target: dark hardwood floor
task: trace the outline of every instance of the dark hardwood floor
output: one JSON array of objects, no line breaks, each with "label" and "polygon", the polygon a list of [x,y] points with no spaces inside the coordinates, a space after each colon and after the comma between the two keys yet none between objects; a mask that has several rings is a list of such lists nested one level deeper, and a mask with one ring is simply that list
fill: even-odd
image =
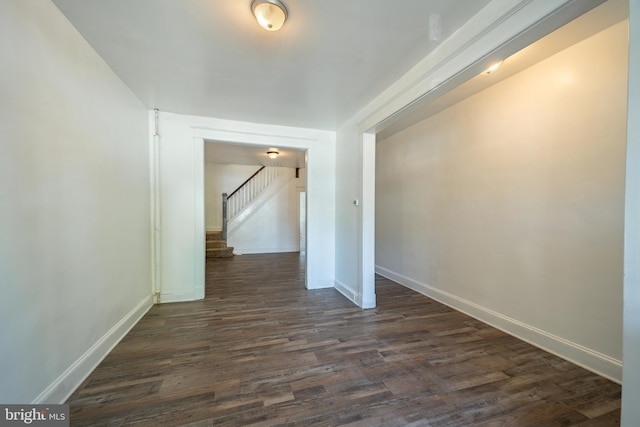
[{"label": "dark hardwood floor", "polygon": [[377,426],[619,426],[621,387],[379,276],[376,280],[378,307],[373,310],[360,310],[333,289],[310,291],[304,289],[303,261],[297,253],[282,254],[246,255],[207,261],[207,299],[197,302],[166,304],[153,307],[70,398],[71,425],[236,426]]}]

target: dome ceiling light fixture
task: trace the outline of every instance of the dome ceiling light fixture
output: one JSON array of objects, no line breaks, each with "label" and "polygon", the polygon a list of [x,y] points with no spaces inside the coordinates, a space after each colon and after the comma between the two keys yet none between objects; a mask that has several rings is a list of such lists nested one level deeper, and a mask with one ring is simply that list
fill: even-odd
[{"label": "dome ceiling light fixture", "polygon": [[268,152],[267,150],[267,156],[271,159],[276,159],[279,155],[280,154],[277,148],[270,148]]},{"label": "dome ceiling light fixture", "polygon": [[288,16],[288,12],[286,7],[280,0],[253,0],[251,7],[252,12],[261,27],[268,31],[277,31],[282,27]]}]

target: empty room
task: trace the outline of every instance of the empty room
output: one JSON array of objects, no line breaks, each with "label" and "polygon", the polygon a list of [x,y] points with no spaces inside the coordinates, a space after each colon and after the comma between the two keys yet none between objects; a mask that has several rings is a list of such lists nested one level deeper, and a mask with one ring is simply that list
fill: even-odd
[{"label": "empty room", "polygon": [[429,426],[510,425],[634,426],[640,418],[640,261],[640,121],[640,5],[638,0],[437,0],[421,1],[175,0],[8,0],[0,2],[0,197],[0,370],[0,399],[6,423],[24,422],[30,413],[56,415],[71,425],[422,425]]}]

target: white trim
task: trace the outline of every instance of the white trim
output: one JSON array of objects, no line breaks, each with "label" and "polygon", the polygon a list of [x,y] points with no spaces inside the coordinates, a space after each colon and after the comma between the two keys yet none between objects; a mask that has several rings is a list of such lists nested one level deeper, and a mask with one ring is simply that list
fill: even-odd
[{"label": "white trim", "polygon": [[333,288],[334,286],[332,280],[322,277],[321,278],[315,277],[311,277],[307,272],[306,286],[308,290],[320,289]]},{"label": "white trim", "polygon": [[[333,186],[333,178],[319,179],[320,174],[332,176],[334,171],[327,168],[329,160],[335,149],[331,143],[335,141],[335,132],[277,126],[269,126],[215,119],[191,117],[189,125],[193,136],[205,140],[215,140],[242,145],[247,144],[265,146],[286,147],[306,150],[307,187],[307,242],[305,276],[306,289],[316,289],[333,287],[335,265],[334,250],[335,241],[334,236],[335,218],[331,217],[327,209],[330,205],[320,205],[321,198],[315,194],[327,193],[327,185]],[[195,191],[195,197],[204,197],[204,192]],[[203,224],[203,235],[205,229]]]},{"label": "white trim", "polygon": [[205,189],[204,165],[205,161],[204,156],[204,139],[200,138],[193,138],[194,150],[194,210],[195,214],[194,223],[194,238],[195,242],[194,249],[194,293],[193,297],[197,300],[205,298],[205,277],[206,255],[205,207],[204,197]]},{"label": "white trim", "polygon": [[360,291],[360,307],[367,309],[375,308],[376,304],[375,283],[375,180],[376,144],[376,135],[373,133],[363,133],[361,136],[361,143],[360,147],[362,160],[361,189],[361,202],[359,208],[360,234],[359,248],[361,256]]},{"label": "white trim", "polygon": [[284,247],[255,247],[235,246],[234,244],[234,255],[264,254],[273,253],[299,253],[300,251],[298,246]]},{"label": "white trim", "polygon": [[362,308],[362,295],[345,284],[338,280],[335,280],[335,286],[334,284],[335,289],[339,292],[349,300],[358,306]]},{"label": "white trim", "polygon": [[102,337],[94,344],[42,392],[34,400],[31,404],[58,403],[64,403],[75,390],[92,372],[148,311],[153,305],[153,299],[152,295],[148,295],[141,301]]},{"label": "white trim", "polygon": [[151,254],[152,263],[151,270],[151,291],[157,303],[161,292],[162,277],[161,260],[161,210],[160,171],[160,145],[161,139],[159,133],[157,135],[155,111],[150,111],[150,182],[151,206],[150,216]]},{"label": "white trim", "polygon": [[504,59],[606,0],[547,0],[543,2],[528,0],[492,0],[454,34],[445,40],[433,51],[359,112],[359,126],[361,131],[369,131],[377,127],[378,131],[386,125],[421,105],[430,101],[486,69],[493,61]]},{"label": "white trim", "polygon": [[459,297],[380,266],[376,264],[376,273],[446,305],[522,340],[615,382],[621,385],[622,379],[622,362],[606,355],[545,331],[519,321]]},{"label": "white trim", "polygon": [[621,425],[629,427],[637,425],[640,418],[640,362],[640,276],[640,220],[640,150],[640,123],[637,119],[640,113],[640,0],[630,0],[629,5],[629,59],[628,82],[627,139],[626,162],[624,247],[623,342],[623,359],[625,363],[622,400]]},{"label": "white trim", "polygon": [[165,303],[183,302],[199,300],[203,298],[199,295],[203,292],[204,288],[203,286],[199,286],[195,285],[193,289],[183,290],[184,291],[163,292],[160,297],[160,303],[164,304]]}]

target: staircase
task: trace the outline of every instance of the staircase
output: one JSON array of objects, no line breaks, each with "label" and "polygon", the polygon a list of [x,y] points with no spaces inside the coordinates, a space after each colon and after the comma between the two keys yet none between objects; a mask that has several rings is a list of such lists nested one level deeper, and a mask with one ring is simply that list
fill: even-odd
[{"label": "staircase", "polygon": [[206,232],[206,259],[219,258],[234,257],[233,247],[227,247],[227,242],[223,239],[221,230],[216,232]]},{"label": "staircase", "polygon": [[240,186],[230,194],[222,193],[222,238],[228,238],[228,233],[232,232],[245,222],[265,203],[272,197],[285,185],[294,177],[295,169],[283,167],[270,167],[262,166],[249,178]]},{"label": "staircase", "polygon": [[207,231],[206,236],[206,259],[234,257],[233,247],[227,247],[227,231],[232,232],[242,224],[281,188],[294,177],[295,169],[290,168],[262,166],[250,177],[230,194],[222,193],[222,225],[223,231]]}]

